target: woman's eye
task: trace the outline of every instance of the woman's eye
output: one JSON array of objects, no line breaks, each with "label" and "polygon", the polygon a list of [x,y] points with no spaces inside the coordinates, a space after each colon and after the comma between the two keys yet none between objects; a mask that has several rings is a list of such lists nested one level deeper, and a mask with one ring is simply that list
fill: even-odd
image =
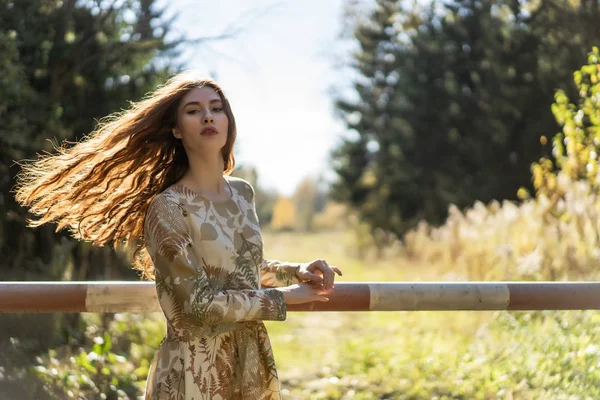
[{"label": "woman's eye", "polygon": [[187,111],[187,114],[192,115],[196,114],[197,112],[198,114],[198,110],[191,110]]},{"label": "woman's eye", "polygon": [[224,111],[223,110],[223,108],[219,107],[215,107],[213,110],[213,111],[218,112]]}]

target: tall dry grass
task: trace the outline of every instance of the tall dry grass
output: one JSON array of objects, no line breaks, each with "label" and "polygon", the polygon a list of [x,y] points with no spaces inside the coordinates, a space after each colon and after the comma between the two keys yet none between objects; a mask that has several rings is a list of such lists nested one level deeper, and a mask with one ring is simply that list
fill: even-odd
[{"label": "tall dry grass", "polygon": [[406,256],[412,260],[439,269],[442,276],[448,279],[467,280],[556,280],[597,279],[600,269],[600,206],[598,196],[585,181],[574,182],[559,174],[560,185],[564,188],[565,196],[551,201],[544,195],[517,204],[508,201],[485,204],[478,202],[462,212],[454,206],[450,207],[448,220],[441,228],[422,223],[415,229],[406,234],[404,240]]}]

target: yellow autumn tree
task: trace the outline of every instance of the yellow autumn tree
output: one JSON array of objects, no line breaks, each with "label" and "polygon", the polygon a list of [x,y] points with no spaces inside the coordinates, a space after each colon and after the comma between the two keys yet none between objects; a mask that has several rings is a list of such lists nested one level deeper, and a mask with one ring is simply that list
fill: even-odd
[{"label": "yellow autumn tree", "polygon": [[296,208],[293,202],[290,198],[286,197],[280,196],[275,203],[273,214],[271,222],[271,228],[275,230],[294,230],[296,226]]},{"label": "yellow autumn tree", "polygon": [[316,212],[315,208],[316,206],[317,196],[319,195],[316,181],[307,177],[300,182],[296,189],[292,199],[295,205],[296,213],[296,229],[302,231],[311,231],[314,216]]}]

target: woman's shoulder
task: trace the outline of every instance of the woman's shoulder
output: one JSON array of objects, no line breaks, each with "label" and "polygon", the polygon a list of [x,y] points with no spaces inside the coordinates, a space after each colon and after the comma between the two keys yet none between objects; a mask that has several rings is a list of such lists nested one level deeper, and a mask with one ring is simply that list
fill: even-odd
[{"label": "woman's shoulder", "polygon": [[245,187],[252,188],[251,184],[246,180],[242,178],[234,176],[228,175],[230,176],[225,176],[226,180],[230,182],[229,183],[233,185],[237,185]]},{"label": "woman's shoulder", "polygon": [[147,217],[151,215],[169,215],[171,216],[180,214],[179,203],[175,195],[176,194],[169,188],[158,194],[150,201],[146,215]]},{"label": "woman's shoulder", "polygon": [[229,176],[224,177],[230,184],[234,189],[249,201],[253,199],[254,195],[254,189],[250,183],[244,179],[239,177]]}]

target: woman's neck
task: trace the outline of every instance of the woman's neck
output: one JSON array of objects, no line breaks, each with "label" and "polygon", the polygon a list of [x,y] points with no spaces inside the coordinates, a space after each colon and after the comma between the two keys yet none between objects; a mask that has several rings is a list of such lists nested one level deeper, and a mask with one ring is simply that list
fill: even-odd
[{"label": "woman's neck", "polygon": [[219,153],[218,157],[211,159],[207,157],[194,157],[189,159],[190,168],[189,169],[181,180],[181,183],[200,193],[213,194],[224,194],[226,189],[223,180],[223,174],[224,162]]}]

